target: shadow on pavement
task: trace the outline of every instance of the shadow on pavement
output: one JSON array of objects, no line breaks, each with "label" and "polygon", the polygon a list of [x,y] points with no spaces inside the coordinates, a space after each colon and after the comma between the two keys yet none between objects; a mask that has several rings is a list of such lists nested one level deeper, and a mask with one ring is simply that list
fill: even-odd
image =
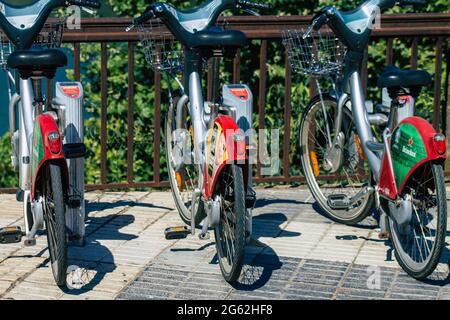
[{"label": "shadow on pavement", "polygon": [[258,199],[255,206],[255,209],[261,208],[269,205],[276,204],[291,204],[296,205],[294,204],[303,205],[307,205],[311,204],[310,202],[298,201],[299,200],[289,199]]},{"label": "shadow on pavement", "polygon": [[[66,294],[73,295],[79,295],[93,290],[102,280],[107,274],[113,272],[116,268],[114,257],[109,248],[101,244],[101,240],[129,241],[137,238],[139,236],[120,232],[121,229],[133,223],[135,219],[134,215],[121,214],[102,217],[87,217],[87,223],[89,228],[95,228],[86,237],[84,247],[79,247],[73,246],[69,247],[68,288],[63,290]],[[91,208],[87,205],[87,212],[92,212]]]},{"label": "shadow on pavement", "polygon": [[[372,211],[372,215],[370,216],[369,214],[368,218],[373,219],[370,224],[364,224],[365,219],[361,222],[355,225],[355,227],[357,227],[361,229],[373,229],[377,228],[378,224],[378,217],[374,211]],[[338,223],[340,222],[335,221],[325,213],[317,202],[316,202],[312,204],[312,208],[321,216],[329,220]]]},{"label": "shadow on pavement", "polygon": [[[249,245],[249,249],[258,251],[250,261],[245,264],[240,278],[237,283],[233,285],[234,289],[245,291],[250,291],[258,289],[262,287],[268,283],[272,277],[273,273],[282,268],[283,264],[275,251],[269,246],[259,241],[260,238],[272,238],[295,237],[302,235],[298,232],[294,232],[283,230],[280,226],[287,221],[286,215],[279,213],[271,213],[269,214],[262,214],[253,218],[253,227],[254,229],[252,242]],[[271,228],[267,228],[267,224],[271,224]]]},{"label": "shadow on pavement", "polygon": [[173,208],[166,207],[162,206],[152,205],[154,204],[136,202],[129,200],[122,200],[115,202],[100,202],[94,201],[90,202],[86,200],[86,206],[87,214],[88,214],[93,211],[96,211],[100,209],[111,208],[111,209],[119,207],[125,207],[127,206],[131,208],[134,207],[151,208],[165,210],[173,210]]}]

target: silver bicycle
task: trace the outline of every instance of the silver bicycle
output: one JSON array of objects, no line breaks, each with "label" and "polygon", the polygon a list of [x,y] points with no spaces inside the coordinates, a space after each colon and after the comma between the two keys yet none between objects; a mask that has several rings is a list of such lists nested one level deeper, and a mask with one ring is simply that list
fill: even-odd
[{"label": "silver bicycle", "polygon": [[[252,93],[246,85],[240,84],[223,85],[221,98],[218,93],[218,58],[224,57],[233,58],[238,50],[247,44],[247,39],[244,33],[236,30],[228,30],[215,26],[217,18],[225,10],[238,8],[256,14],[248,8],[265,8],[269,6],[245,0],[210,0],[198,8],[187,11],[181,11],[166,3],[155,3],[149,6],[143,15],[134,21],[134,25],[141,25],[148,21],[141,29],[142,43],[145,50],[147,60],[156,72],[161,72],[166,75],[169,98],[169,108],[166,120],[166,159],[172,193],[181,218],[189,227],[176,227],[165,230],[166,239],[176,239],[185,238],[190,233],[194,234],[197,227],[201,228],[200,239],[208,239],[208,229],[214,228],[218,260],[222,273],[227,282],[235,282],[241,273],[246,242],[251,237],[251,211],[256,200],[252,185],[251,169],[248,156],[249,137],[245,135],[252,126]],[[215,68],[212,101],[205,101],[203,94],[202,76],[205,64],[212,57]],[[179,99],[173,99],[171,89],[172,83],[177,83],[180,89]],[[177,76],[178,71],[183,73],[183,83]],[[169,29],[170,34],[166,34],[163,24]]]},{"label": "silver bicycle", "polygon": [[[431,77],[427,72],[418,70],[402,70],[390,65],[383,71],[378,80],[378,86],[383,89],[386,103],[375,108],[365,99],[360,74],[364,53],[368,46],[374,21],[378,21],[380,12],[397,4],[396,0],[368,0],[351,12],[342,12],[333,7],[326,7],[319,11],[308,30],[300,31],[285,30],[284,42],[288,50],[293,70],[312,77],[316,83],[319,94],[309,104],[303,116],[300,132],[301,162],[308,186],[321,209],[331,218],[339,222],[351,225],[357,224],[369,215],[374,207],[381,211],[380,225],[382,237],[390,237],[399,263],[404,270],[413,277],[421,279],[431,274],[438,264],[445,242],[447,223],[447,210],[443,166],[446,156],[446,136],[436,132],[426,120],[414,116],[414,103],[422,87],[431,84]],[[424,4],[426,0],[400,0],[401,5]],[[322,88],[324,82],[328,82],[330,89],[325,92]]]},{"label": "silver bicycle", "polygon": [[46,24],[47,19],[54,9],[71,5],[99,8],[99,3],[95,0],[40,0],[21,5],[12,5],[0,0],[0,26],[6,37],[0,34],[0,61],[1,67],[7,77],[9,101],[9,123],[12,142],[12,166],[19,175],[19,185],[17,193],[17,200],[23,203],[25,231],[18,227],[8,227],[0,229],[0,244],[20,242],[25,235],[24,245],[29,246],[35,245],[37,232],[46,229],[52,271],[56,284],[62,287],[66,285],[67,257],[67,240],[82,240],[84,229],[84,177],[83,160],[85,153],[85,147],[83,141],[83,112],[82,107],[83,91],[80,83],[56,83],[56,98],[50,102],[43,92],[43,79],[53,79],[58,68],[66,67],[67,57],[59,48],[62,40],[64,23]]}]

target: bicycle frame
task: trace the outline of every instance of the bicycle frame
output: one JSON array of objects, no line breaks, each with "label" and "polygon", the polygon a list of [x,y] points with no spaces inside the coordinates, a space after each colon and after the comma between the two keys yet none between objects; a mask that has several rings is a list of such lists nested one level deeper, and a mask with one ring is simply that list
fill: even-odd
[{"label": "bicycle frame", "polygon": [[[335,121],[335,132],[340,132],[342,124],[343,112],[346,103],[350,99],[352,107],[351,109],[363,151],[366,157],[375,182],[377,185],[377,191],[379,195],[391,200],[396,200],[398,195],[402,193],[404,185],[413,172],[426,162],[445,160],[445,153],[438,152],[434,143],[434,139],[437,133],[431,125],[423,119],[416,117],[408,117],[399,123],[394,122],[395,111],[393,108],[389,116],[388,126],[383,133],[383,144],[378,143],[374,137],[369,120],[359,69],[345,67],[351,71],[346,72],[342,78],[341,87],[342,91],[336,95],[337,105],[337,111]],[[414,127],[414,145],[417,145],[424,150],[417,159],[413,159],[409,165],[408,170],[400,175],[398,172],[401,164],[396,164],[397,160],[392,154],[392,148],[395,144],[392,143],[390,138],[394,132],[399,132],[404,124]],[[332,148],[338,145],[338,136],[337,134],[332,144]],[[404,146],[397,139],[394,143],[399,144],[398,149],[403,150]],[[413,100],[412,96],[407,96],[407,98]],[[445,148],[445,140],[444,145],[439,148]],[[408,152],[408,148],[403,152]]]},{"label": "bicycle frame", "polygon": [[[38,230],[42,228],[44,221],[42,205],[42,199],[36,199],[36,182],[46,164],[50,161],[57,162],[62,167],[64,175],[68,174],[66,161],[62,151],[62,142],[58,127],[53,117],[48,114],[43,114],[40,106],[35,105],[35,98],[31,79],[18,79],[19,83],[19,94],[16,89],[16,80],[13,74],[10,70],[4,69],[8,79],[9,107],[9,115],[10,133],[12,141],[13,149],[12,161],[14,166],[19,172],[19,186],[20,190],[23,194],[24,210],[24,215],[26,230],[27,243],[31,244]],[[66,176],[63,185],[65,193],[67,195],[68,184],[68,180]],[[29,212],[28,203],[31,203],[31,212]],[[18,122],[19,126],[17,131],[16,122]]]},{"label": "bicycle frame", "polygon": [[[232,162],[246,163],[247,157],[245,151],[245,141],[236,141],[235,136],[239,134],[239,128],[235,121],[230,116],[213,114],[205,115],[205,101],[202,92],[202,87],[200,74],[198,70],[190,70],[188,85],[189,89],[188,94],[184,92],[184,87],[173,73],[165,73],[168,80],[169,96],[170,103],[173,103],[170,88],[170,78],[174,79],[180,86],[181,97],[178,102],[176,108],[176,119],[177,127],[182,127],[183,117],[183,109],[187,105],[189,106],[194,133],[194,143],[195,161],[199,168],[199,189],[203,190],[202,195],[206,201],[210,199],[212,195],[212,191],[225,164]],[[223,153],[224,156],[220,159],[220,163],[211,163],[211,158],[208,153],[213,149],[229,150]],[[208,173],[208,167],[210,164],[216,167],[216,171]],[[211,139],[214,132],[219,135],[215,140]],[[216,87],[213,91],[217,92]]]}]

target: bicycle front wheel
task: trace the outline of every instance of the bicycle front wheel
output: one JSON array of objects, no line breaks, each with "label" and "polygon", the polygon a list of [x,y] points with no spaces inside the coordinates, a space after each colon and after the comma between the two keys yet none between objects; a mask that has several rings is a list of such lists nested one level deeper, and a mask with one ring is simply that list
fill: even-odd
[{"label": "bicycle front wheel", "polygon": [[424,279],[434,271],[438,264],[444,247],[447,227],[447,217],[446,194],[444,175],[442,165],[427,163],[421,169],[417,170],[409,180],[405,186],[405,191],[403,197],[408,197],[412,204],[412,210],[410,222],[400,226],[391,217],[388,224],[392,242],[397,260],[401,267],[411,276],[418,279]]},{"label": "bicycle front wheel", "polygon": [[58,286],[63,287],[66,285],[67,270],[67,241],[66,234],[65,211],[65,206],[63,193],[61,168],[57,165],[53,164],[49,164],[46,169],[46,175],[44,178],[43,194],[44,200],[44,216],[46,224],[48,246],[52,271],[55,281]]},{"label": "bicycle front wheel", "polygon": [[215,229],[216,246],[219,263],[223,277],[227,282],[231,283],[235,282],[239,278],[242,268],[244,256],[246,239],[245,231],[246,221],[246,215],[245,198],[243,174],[242,168],[236,165],[228,165],[222,173],[221,181],[217,188],[216,195],[219,195],[221,203],[220,224]]},{"label": "bicycle front wheel", "polygon": [[[169,180],[174,201],[180,216],[184,223],[190,226],[192,213],[191,212],[193,193],[195,188],[199,185],[200,169],[199,165],[194,162],[194,154],[193,129],[190,116],[186,105],[183,109],[183,120],[179,129],[176,124],[176,111],[174,107],[175,103],[169,109],[166,119],[165,138],[166,156]],[[198,201],[195,205],[196,209],[195,215],[195,224],[199,225],[206,215],[202,201]]]},{"label": "bicycle front wheel", "polygon": [[[362,197],[357,197],[370,185],[371,174],[363,154],[358,134],[350,110],[344,106],[341,133],[341,139],[340,154],[336,153],[330,157],[330,149],[336,135],[334,131],[337,108],[336,100],[325,94],[323,104],[319,97],[315,97],[310,103],[304,113],[301,125],[300,134],[301,164],[308,186],[313,196],[326,215],[337,222],[349,225],[355,225],[370,215],[374,200],[373,194],[369,193]],[[347,206],[333,206],[332,200],[340,197],[347,200],[356,198],[359,200]],[[337,168],[331,169],[328,159],[338,162]]]}]

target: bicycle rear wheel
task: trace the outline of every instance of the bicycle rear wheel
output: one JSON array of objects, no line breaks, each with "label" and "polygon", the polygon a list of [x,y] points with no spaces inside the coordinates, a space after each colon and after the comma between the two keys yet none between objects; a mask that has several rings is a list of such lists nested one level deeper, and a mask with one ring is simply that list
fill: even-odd
[{"label": "bicycle rear wheel", "polygon": [[334,130],[337,107],[336,100],[328,95],[324,95],[324,102],[325,110],[318,95],[311,101],[303,115],[300,131],[300,143],[302,167],[309,188],[316,201],[327,216],[336,221],[344,224],[355,225],[370,215],[374,202],[374,196],[370,192],[351,205],[339,208],[333,207],[331,200],[335,197],[344,197],[348,199],[357,196],[371,184],[371,174],[363,155],[359,138],[350,110],[344,106],[343,115],[343,122],[341,132],[343,136],[341,149],[342,159],[337,169],[332,172],[326,162],[326,158],[336,134]]},{"label": "bicycle rear wheel", "polygon": [[246,238],[245,232],[246,220],[246,211],[243,172],[242,168],[236,165],[228,165],[223,172],[215,195],[219,195],[221,202],[221,210],[219,226],[215,228],[215,232],[216,246],[219,263],[223,277],[227,282],[232,283],[236,281],[239,277],[241,272],[244,258]]},{"label": "bicycle rear wheel", "polygon": [[[199,165],[194,162],[194,154],[193,131],[191,120],[186,105],[183,109],[183,119],[181,128],[177,128],[176,121],[176,100],[173,105],[169,107],[166,119],[165,138],[166,158],[169,180],[173,197],[180,216],[184,223],[191,225],[191,216],[192,198],[194,190],[198,186],[199,172]],[[202,201],[196,201],[195,225],[199,225],[206,215]],[[181,143],[177,140],[184,139]],[[183,138],[181,134],[187,135]]]},{"label": "bicycle rear wheel", "polygon": [[43,188],[44,206],[44,216],[46,224],[47,236],[47,240],[49,249],[52,272],[56,283],[59,287],[64,287],[66,284],[67,270],[67,241],[66,234],[65,211],[65,206],[63,193],[61,168],[57,165],[53,164],[49,164],[46,169]]},{"label": "bicycle rear wheel", "polygon": [[401,267],[411,276],[418,279],[424,279],[434,271],[438,264],[444,247],[447,227],[447,217],[446,194],[444,175],[442,165],[429,163],[426,163],[422,168],[416,171],[406,184],[403,197],[410,197],[412,204],[412,215],[410,221],[405,225],[401,226],[396,223],[394,219],[390,218],[388,225],[397,260]]}]

